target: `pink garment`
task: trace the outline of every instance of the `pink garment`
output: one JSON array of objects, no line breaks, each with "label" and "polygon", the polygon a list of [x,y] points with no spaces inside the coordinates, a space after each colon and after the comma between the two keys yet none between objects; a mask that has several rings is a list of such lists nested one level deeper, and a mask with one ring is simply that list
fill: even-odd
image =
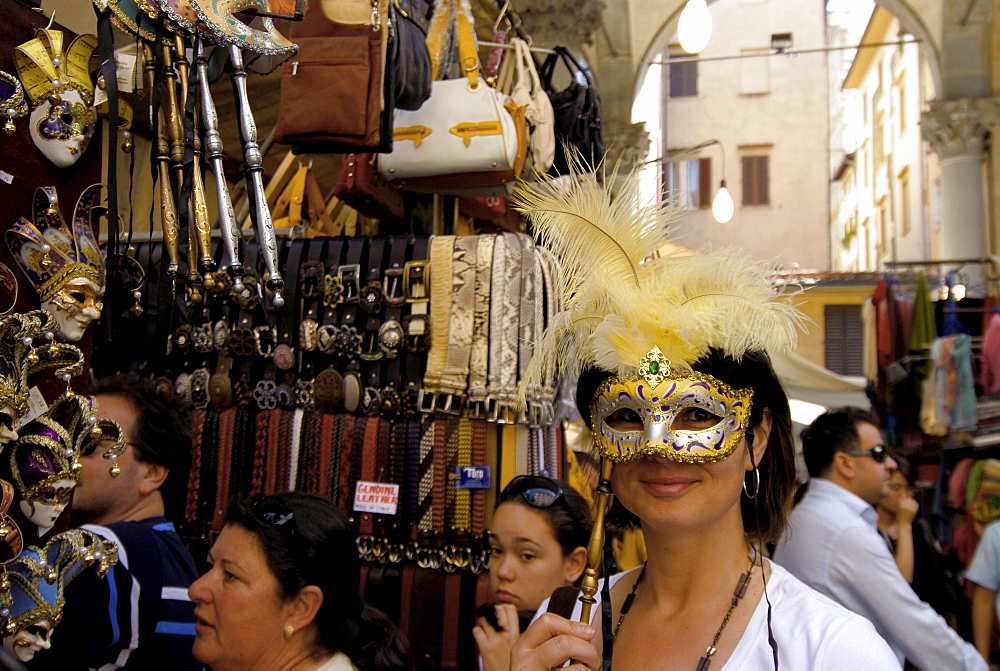
[{"label": "pink garment", "polygon": [[984,339],[981,352],[982,362],[979,382],[988,394],[995,394],[1000,393],[1000,314],[993,313],[991,317]]}]

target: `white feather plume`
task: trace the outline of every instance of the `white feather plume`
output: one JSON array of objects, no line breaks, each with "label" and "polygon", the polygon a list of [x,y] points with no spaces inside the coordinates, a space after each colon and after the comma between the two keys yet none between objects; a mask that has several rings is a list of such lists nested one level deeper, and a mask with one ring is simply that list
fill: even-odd
[{"label": "white feather plume", "polygon": [[593,366],[622,375],[634,374],[642,358],[656,345],[674,366],[689,366],[714,347],[737,359],[749,350],[786,351],[794,348],[804,317],[772,281],[772,267],[731,249],[693,255],[652,258],[669,240],[672,222],[679,212],[674,202],[641,203],[638,171],[619,182],[615,190],[577,162],[574,166],[569,189],[554,179],[519,186],[514,195],[514,205],[531,220],[538,243],[555,253],[563,266],[555,289],[565,308],[549,324],[522,381],[522,391],[548,376],[557,376],[569,368]]}]

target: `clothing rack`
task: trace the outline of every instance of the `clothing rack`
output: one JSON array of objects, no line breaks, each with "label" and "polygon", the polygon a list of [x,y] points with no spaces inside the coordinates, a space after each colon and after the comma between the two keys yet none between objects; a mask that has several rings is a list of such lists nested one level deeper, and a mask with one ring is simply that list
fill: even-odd
[{"label": "clothing rack", "polygon": [[[485,47],[498,48],[510,50],[514,47],[507,43],[491,42],[486,42],[480,41],[478,44]],[[556,54],[557,52],[553,49],[529,46],[529,51],[533,53]]]}]

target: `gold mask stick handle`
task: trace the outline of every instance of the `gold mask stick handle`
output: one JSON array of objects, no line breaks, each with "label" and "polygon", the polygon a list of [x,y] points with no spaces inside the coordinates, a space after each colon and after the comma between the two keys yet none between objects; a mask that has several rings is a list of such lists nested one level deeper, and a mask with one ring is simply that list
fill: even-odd
[{"label": "gold mask stick handle", "polygon": [[229,47],[233,69],[232,78],[237,105],[242,140],[244,144],[244,170],[248,186],[248,190],[255,214],[253,218],[258,242],[268,275],[267,286],[273,293],[272,304],[275,309],[285,305],[281,292],[284,284],[277,267],[277,256],[274,229],[264,190],[262,176],[263,170],[261,153],[257,140],[257,130],[250,106],[246,82],[247,75],[244,65],[242,52],[238,46],[233,45]]},{"label": "gold mask stick handle", "polygon": [[226,259],[224,263],[233,281],[233,290],[237,295],[243,292],[242,278],[245,272],[237,254],[239,233],[226,177],[223,168],[223,143],[218,130],[218,116],[208,81],[208,64],[203,41],[199,37],[196,41],[196,63],[199,79],[198,83],[201,97],[201,113],[205,128],[205,147],[215,180],[216,195],[219,223]]},{"label": "gold mask stick handle", "polygon": [[588,565],[584,572],[581,584],[581,594],[579,598],[582,607],[579,621],[586,624],[590,624],[592,607],[597,603],[596,596],[599,586],[599,574],[604,554],[604,531],[606,515],[613,495],[610,484],[610,479],[614,464],[608,459],[602,459],[601,466],[601,478],[597,489],[598,497],[598,503],[591,536],[588,547]]}]

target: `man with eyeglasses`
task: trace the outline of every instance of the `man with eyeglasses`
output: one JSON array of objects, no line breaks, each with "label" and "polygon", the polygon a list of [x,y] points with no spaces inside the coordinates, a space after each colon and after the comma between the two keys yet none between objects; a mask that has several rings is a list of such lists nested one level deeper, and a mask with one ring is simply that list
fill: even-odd
[{"label": "man with eyeglasses", "polygon": [[72,582],[66,589],[64,614],[52,637],[52,649],[39,651],[28,668],[69,670],[92,669],[192,670],[201,668],[192,655],[195,618],[187,589],[198,576],[196,566],[169,519],[182,519],[191,455],[189,419],[173,395],[159,391],[150,381],[134,375],[119,375],[98,382],[92,391],[98,402],[98,416],[119,422],[128,447],[117,461],[120,471],[113,476],[99,450],[80,457],[82,469],[72,505],[72,520],[119,545],[119,563],[102,580],[92,572]]},{"label": "man with eyeglasses", "polygon": [[773,555],[775,561],[808,585],[869,620],[895,652],[901,663],[904,658],[921,669],[976,670],[987,671],[986,663],[971,644],[963,640],[932,607],[919,599],[901,574],[888,547],[877,531],[877,514],[873,505],[889,494],[889,479],[897,464],[885,448],[876,415],[862,409],[848,407],[825,412],[801,433],[802,449],[810,477],[805,494],[790,516],[788,527]]}]

